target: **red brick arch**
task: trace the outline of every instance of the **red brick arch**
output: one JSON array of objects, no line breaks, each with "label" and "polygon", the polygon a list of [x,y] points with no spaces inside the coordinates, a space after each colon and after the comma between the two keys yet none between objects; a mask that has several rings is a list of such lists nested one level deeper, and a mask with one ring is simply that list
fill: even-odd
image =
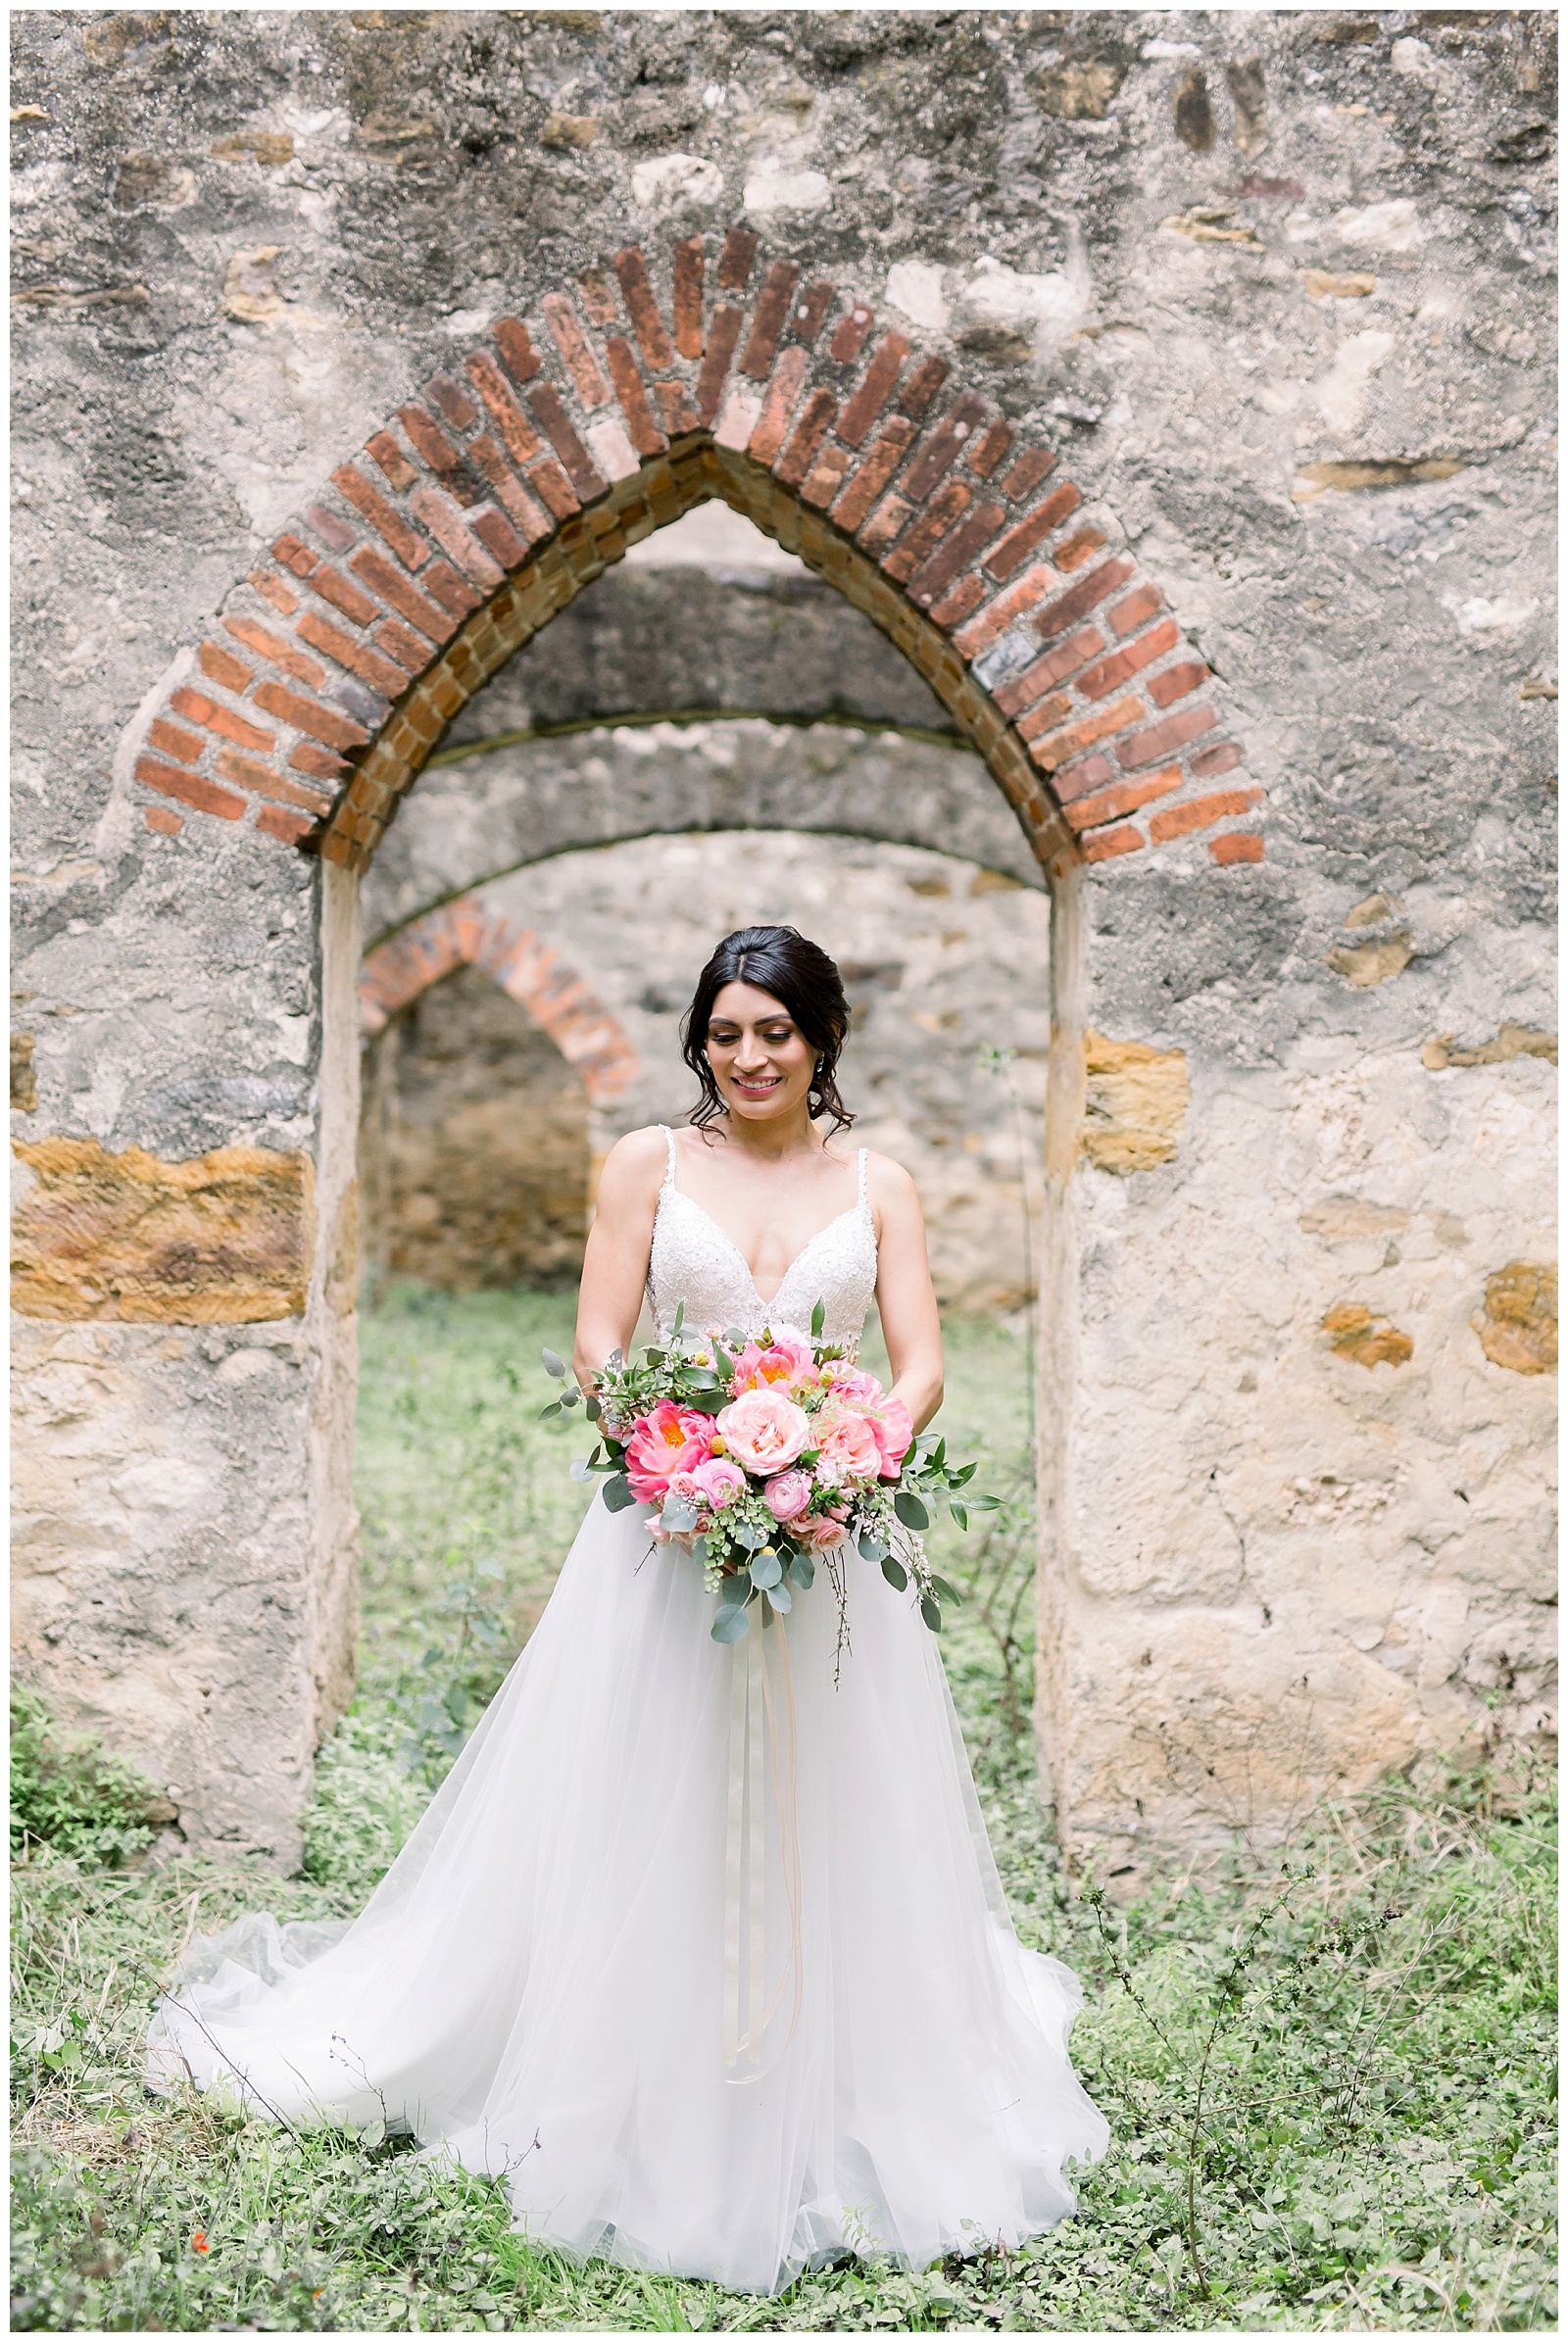
[{"label": "red brick arch", "polygon": [[578,1072],[591,1103],[606,1104],[622,1096],[642,1070],[636,1048],[618,1019],[599,1000],[583,978],[538,934],[486,908],[470,894],[440,906],[397,932],[366,956],[360,979],[361,1023],[368,1037],[381,1032],[392,1017],[432,985],[464,964],[476,965],[525,1007]]},{"label": "red brick arch", "polygon": [[177,834],[185,806],[362,870],[448,722],[505,661],[631,544],[707,499],[720,497],[845,593],[907,655],[986,759],[1045,865],[1110,859],[1200,833],[1222,865],[1261,859],[1261,836],[1236,824],[1260,802],[1222,727],[1209,676],[1106,514],[1090,511],[1047,445],[1005,422],[984,396],[857,298],[785,257],[764,260],[751,231],[736,226],[722,240],[689,237],[650,263],[635,246],[543,299],[538,317],[506,317],[370,438],[232,593],[140,741],[133,768],[151,830]]}]

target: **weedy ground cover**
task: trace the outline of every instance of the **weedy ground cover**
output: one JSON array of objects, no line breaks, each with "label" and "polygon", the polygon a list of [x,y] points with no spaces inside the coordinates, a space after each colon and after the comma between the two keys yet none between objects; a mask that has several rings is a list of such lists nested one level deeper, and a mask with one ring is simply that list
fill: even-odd
[{"label": "weedy ground cover", "polygon": [[296,1919],[352,1913],[410,1829],[541,1605],[588,1492],[565,1474],[573,1438],[540,1427],[539,1344],[569,1340],[569,1304],[558,1295],[400,1293],[366,1325],[359,1491],[366,1524],[366,1642],[361,1696],[321,1756],[302,1878],[191,1855],[148,1863],[145,1799],[121,1769],[58,1744],[34,1702],[23,1706],[13,1951],[14,2323],[28,2330],[1521,2330],[1554,2325],[1554,1809],[1545,1778],[1432,1768],[1312,1818],[1284,1852],[1164,1878],[1125,1908],[1070,1895],[1035,1794],[1029,1735],[1032,1522],[1022,1345],[998,1326],[950,1326],[949,1436],[1010,1506],[978,1534],[943,1533],[939,1567],[970,1593],[943,1639],[999,1861],[1021,1934],[1078,1968],[1089,1997],[1073,2042],[1080,2073],[1112,2123],[1111,2152],[1081,2179],[1081,2217],[1034,2243],[908,2274],[869,2259],[806,2276],[778,2302],[561,2259],[512,2234],[500,2189],[421,2160],[400,2144],[241,2121],[190,2095],[153,2101],[140,2088],[140,2042],[159,1976],[189,1937],[260,1906]]}]

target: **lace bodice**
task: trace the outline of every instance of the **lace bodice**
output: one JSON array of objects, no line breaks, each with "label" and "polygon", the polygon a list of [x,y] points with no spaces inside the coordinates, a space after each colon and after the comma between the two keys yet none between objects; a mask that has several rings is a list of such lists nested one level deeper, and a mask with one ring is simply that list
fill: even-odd
[{"label": "lace bodice", "polygon": [[664,1127],[668,1159],[656,1213],[647,1282],[650,1304],[661,1339],[668,1339],[678,1302],[685,1301],[685,1324],[694,1329],[736,1327],[751,1335],[765,1326],[791,1325],[806,1332],[818,1299],[825,1307],[823,1334],[828,1341],[850,1344],[858,1342],[877,1280],[877,1243],[874,1219],[866,1195],[866,1150],[858,1150],[857,1203],[817,1232],[790,1264],[776,1294],[765,1303],[760,1296],[744,1256],[711,1215],[677,1188],[674,1133]]}]

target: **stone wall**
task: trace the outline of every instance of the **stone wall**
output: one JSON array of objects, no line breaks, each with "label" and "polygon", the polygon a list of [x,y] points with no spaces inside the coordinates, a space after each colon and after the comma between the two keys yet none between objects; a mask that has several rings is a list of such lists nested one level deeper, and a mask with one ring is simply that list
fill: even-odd
[{"label": "stone wall", "polygon": [[[978,738],[1040,847],[1054,895],[1043,1256],[1047,1419],[1040,1720],[1054,1795],[1075,1842],[1130,1876],[1158,1835],[1278,1825],[1294,1804],[1430,1746],[1474,1747],[1546,1720],[1545,1410],[1555,1362],[1546,1092],[1552,1083],[1551,19],[1539,12],[30,12],[15,22],[20,1661],[75,1722],[104,1730],[173,1783],[191,1834],[270,1845],[285,1860],[316,1736],[350,1674],[352,1511],[343,1478],[350,1394],[358,901],[348,870],[288,844],[389,806],[391,651],[331,591],[358,539],[332,478],[353,458],[425,580],[508,536],[456,523],[420,444],[360,452],[500,321],[527,318],[567,428],[589,433],[564,318],[609,368],[620,292],[590,272],[644,251],[662,320],[674,317],[673,248],[704,256],[698,339],[714,324],[736,224],[760,239],[747,331],[784,255],[848,349],[862,309],[875,338],[835,387],[800,378],[821,430],[896,331],[911,415],[907,475],[976,400],[976,455],[1005,429],[1060,469],[998,500],[955,474],[874,525],[803,503],[860,460],[836,438],[792,487],[751,411],[693,437],[657,514],[639,476],[595,503],[612,555],[686,496],[722,492],[788,529],[921,660],[943,713],[855,696],[726,714],[784,717],[762,761],[765,821],[813,830],[810,722],[890,721],[889,792],[918,756],[934,809],[984,771],[951,737]],[[452,889],[628,833],[613,805],[631,728],[535,743],[525,769],[509,749],[431,771],[384,848],[370,939],[424,907],[398,840],[444,798],[462,841]],[[962,528],[1040,528],[1027,593],[995,640],[1055,657],[1032,627],[1103,570],[1163,647],[1116,684],[1112,642],[1028,704],[1003,663],[947,664],[918,558],[958,563],[943,593],[1011,594]],[[498,590],[514,611],[566,600],[589,521],[564,523]],[[606,637],[553,723],[624,713],[648,682]],[[853,825],[897,847],[1007,870],[989,847],[906,827],[903,807]],[[750,825],[671,742],[682,823]],[[1155,686],[1215,722],[1190,730],[1175,778],[1137,760],[1167,720]],[[164,1242],[178,1212],[244,1240]],[[495,804],[512,842],[490,859],[473,807]],[[662,374],[672,429],[701,358]],[[676,701],[731,671],[690,655]],[[280,1267],[275,1205],[303,1155]],[[1205,774],[1223,733],[1247,765]]]}]

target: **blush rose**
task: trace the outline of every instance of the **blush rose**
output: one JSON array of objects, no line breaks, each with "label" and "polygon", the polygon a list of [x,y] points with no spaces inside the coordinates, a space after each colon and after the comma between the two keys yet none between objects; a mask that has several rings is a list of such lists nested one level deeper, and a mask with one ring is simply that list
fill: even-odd
[{"label": "blush rose", "polygon": [[777,1388],[755,1388],[746,1391],[719,1413],[715,1422],[727,1450],[744,1470],[768,1479],[791,1466],[811,1439],[811,1426],[803,1410]]},{"label": "blush rose", "polygon": [[876,1479],[882,1470],[881,1453],[873,1422],[868,1416],[849,1407],[830,1405],[823,1408],[814,1419],[811,1440],[819,1455],[818,1473],[821,1478],[838,1485],[848,1481],[866,1481]]},{"label": "blush rose", "polygon": [[782,1523],[793,1521],[805,1510],[810,1499],[812,1486],[809,1474],[797,1470],[786,1470],[768,1481],[762,1491],[764,1501],[774,1519]]}]

